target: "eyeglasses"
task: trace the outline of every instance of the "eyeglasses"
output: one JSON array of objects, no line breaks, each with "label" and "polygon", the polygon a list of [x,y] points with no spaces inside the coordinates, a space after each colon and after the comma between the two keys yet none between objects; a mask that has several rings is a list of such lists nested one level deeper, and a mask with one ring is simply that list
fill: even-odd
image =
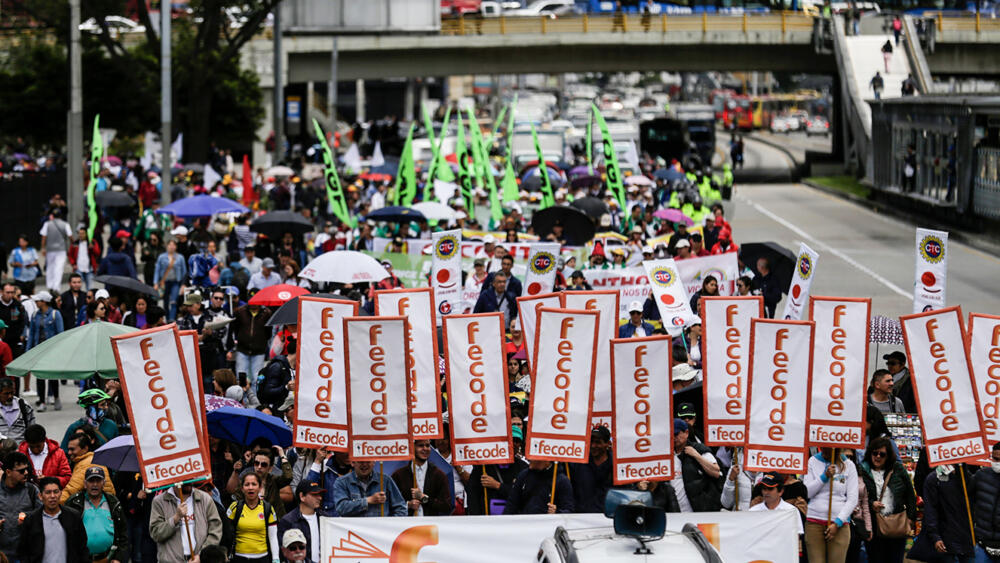
[{"label": "eyeglasses", "polygon": [[901,362],[893,360],[886,362],[886,365],[901,365]]},{"label": "eyeglasses", "polygon": [[289,551],[301,551],[306,549],[306,548],[305,544],[299,543],[294,543],[290,545],[285,548]]},{"label": "eyeglasses", "polygon": [[877,451],[872,453],[872,457],[875,458],[887,457],[887,452],[883,451]]},{"label": "eyeglasses", "polygon": [[212,300],[219,301],[223,300],[223,297],[221,296],[214,296],[213,295]]},{"label": "eyeglasses", "polygon": [[13,471],[26,475],[29,472],[28,467],[24,467],[20,468],[14,468],[10,470]]},{"label": "eyeglasses", "polygon": [[268,467],[270,466],[270,462],[264,461],[255,461],[254,464],[255,467]]}]

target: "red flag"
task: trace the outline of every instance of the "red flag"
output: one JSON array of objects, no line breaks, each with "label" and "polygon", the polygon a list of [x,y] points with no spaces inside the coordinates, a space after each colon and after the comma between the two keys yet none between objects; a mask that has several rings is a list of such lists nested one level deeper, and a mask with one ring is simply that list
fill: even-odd
[{"label": "red flag", "polygon": [[242,180],[243,186],[243,192],[242,201],[243,205],[248,206],[257,200],[257,196],[253,187],[253,183],[252,172],[248,157],[248,155],[244,155],[243,160]]}]

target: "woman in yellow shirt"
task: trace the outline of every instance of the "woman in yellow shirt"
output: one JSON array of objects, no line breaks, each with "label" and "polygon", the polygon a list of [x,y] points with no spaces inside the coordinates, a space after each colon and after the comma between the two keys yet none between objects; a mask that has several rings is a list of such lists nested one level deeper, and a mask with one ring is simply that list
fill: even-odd
[{"label": "woman in yellow shirt", "polygon": [[241,489],[244,500],[233,503],[227,511],[227,516],[233,523],[235,528],[234,563],[277,563],[279,559],[279,544],[277,536],[277,524],[278,520],[272,507],[260,498],[261,483],[258,476],[252,472],[244,475],[241,479]]}]

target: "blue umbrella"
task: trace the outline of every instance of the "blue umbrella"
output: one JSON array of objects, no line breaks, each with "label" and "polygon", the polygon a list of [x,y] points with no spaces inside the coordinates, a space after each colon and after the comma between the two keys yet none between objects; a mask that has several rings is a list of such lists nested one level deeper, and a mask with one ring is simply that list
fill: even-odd
[{"label": "blue umbrella", "polygon": [[249,446],[252,442],[259,438],[263,438],[278,446],[287,447],[292,444],[292,430],[285,425],[283,420],[274,416],[268,415],[254,409],[231,407],[222,407],[207,414],[208,433],[211,436],[245,446]]},{"label": "blue umbrella", "polygon": [[369,172],[374,174],[379,173],[384,174],[388,174],[392,176],[396,176],[399,166],[399,160],[394,158],[385,158],[385,164],[371,168]]},{"label": "blue umbrella", "polygon": [[[454,478],[454,467],[447,462],[435,448],[432,448],[428,461],[433,465],[439,469],[445,474],[449,489],[451,503],[453,506],[455,501]],[[404,460],[384,462],[382,469],[383,473],[388,479],[395,471],[408,465],[411,462]]]},{"label": "blue umbrella", "polygon": [[111,470],[117,471],[140,472],[139,464],[135,449],[134,436],[130,435],[122,435],[114,438],[96,450],[95,450],[92,463],[104,466]]},{"label": "blue umbrella", "polygon": [[368,214],[366,220],[406,223],[412,221],[425,221],[426,219],[423,214],[416,210],[402,206],[388,206],[379,209]]},{"label": "blue umbrella", "polygon": [[659,169],[654,172],[654,176],[656,179],[671,180],[681,180],[685,178],[685,174],[675,169],[669,168],[665,169]]},{"label": "blue umbrella", "polygon": [[230,212],[245,213],[249,209],[230,199],[205,195],[197,195],[177,200],[161,208],[156,212],[170,214],[180,217],[198,217]]}]

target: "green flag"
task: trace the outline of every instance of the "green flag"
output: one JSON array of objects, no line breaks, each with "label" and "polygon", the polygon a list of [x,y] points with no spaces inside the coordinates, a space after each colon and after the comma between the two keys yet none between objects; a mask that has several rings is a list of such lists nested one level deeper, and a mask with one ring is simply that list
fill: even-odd
[{"label": "green flag", "polygon": [[329,204],[334,214],[342,223],[351,227],[356,227],[356,220],[349,212],[335,164],[335,158],[326,138],[325,133],[314,117],[313,123],[316,134],[320,141],[323,151],[324,175]]},{"label": "green flag", "polygon": [[410,206],[416,195],[415,164],[412,149],[412,138],[415,127],[415,123],[411,123],[401,154],[394,187],[394,205],[399,205]]},{"label": "green flag", "polygon": [[451,110],[449,106],[446,110],[443,122],[441,132],[436,141],[433,140],[433,127],[430,126],[429,140],[431,139],[432,158],[428,171],[427,180],[424,186],[422,201],[429,201],[429,191],[433,186],[435,178],[450,182],[454,180],[454,175],[441,154],[444,139],[445,139],[450,117]]},{"label": "green flag", "polygon": [[[489,160],[489,151],[478,125],[470,127],[473,139],[472,148],[479,176],[489,196],[492,222],[496,225],[502,220],[503,214],[492,167]],[[470,123],[475,123],[473,109],[469,108]]]},{"label": "green flag", "polygon": [[502,198],[504,203],[515,201],[519,200],[519,192],[516,177],[516,173],[513,168],[511,161],[509,159],[506,163],[504,175],[501,181],[502,193]]},{"label": "green flag", "polygon": [[554,205],[554,196],[551,184],[551,180],[548,173],[548,169],[538,138],[536,131],[533,124],[531,128],[534,147],[539,161],[538,170],[540,177],[540,186],[542,194],[541,209]]},{"label": "green flag", "polygon": [[471,172],[467,163],[467,149],[461,112],[457,112],[457,124],[458,128],[457,135],[456,155],[461,193],[465,202],[467,212],[468,212],[471,218],[474,213],[474,205]]},{"label": "green flag", "polygon": [[432,147],[434,146],[435,142],[435,136],[433,127],[433,123],[430,115],[425,104],[422,107],[422,111],[425,129],[426,129],[427,135]]},{"label": "green flag", "polygon": [[500,128],[503,123],[505,117],[508,110],[508,106],[504,106],[502,109],[495,122],[490,137],[491,140],[496,138],[499,132]]},{"label": "green flag", "polygon": [[512,137],[514,129],[514,123],[517,101],[517,95],[515,94],[514,100],[513,100],[508,120],[507,132],[507,142],[508,154],[507,156],[508,160],[513,159],[512,149],[513,151],[512,142]]},{"label": "green flag", "polygon": [[586,138],[585,142],[586,146],[586,159],[590,175],[594,174],[592,141],[592,133],[593,115],[588,116],[588,121],[586,131]]},{"label": "green flag", "polygon": [[[98,221],[98,215],[95,198],[97,179],[101,169],[101,163],[104,157],[105,152],[102,138],[99,131],[99,114],[95,116],[92,138],[90,169],[90,176],[86,196],[88,211],[88,240],[93,240],[94,234]],[[169,189],[169,171],[166,171],[165,180],[163,184],[164,189]],[[164,150],[169,150],[169,146],[165,143],[161,143]]]},{"label": "green flag", "polygon": [[605,120],[597,107],[592,104],[593,114],[601,130],[603,153],[606,169],[607,178],[606,183],[608,187],[617,200],[621,210],[625,211],[625,192],[618,159],[614,147],[614,143],[609,133]]}]

